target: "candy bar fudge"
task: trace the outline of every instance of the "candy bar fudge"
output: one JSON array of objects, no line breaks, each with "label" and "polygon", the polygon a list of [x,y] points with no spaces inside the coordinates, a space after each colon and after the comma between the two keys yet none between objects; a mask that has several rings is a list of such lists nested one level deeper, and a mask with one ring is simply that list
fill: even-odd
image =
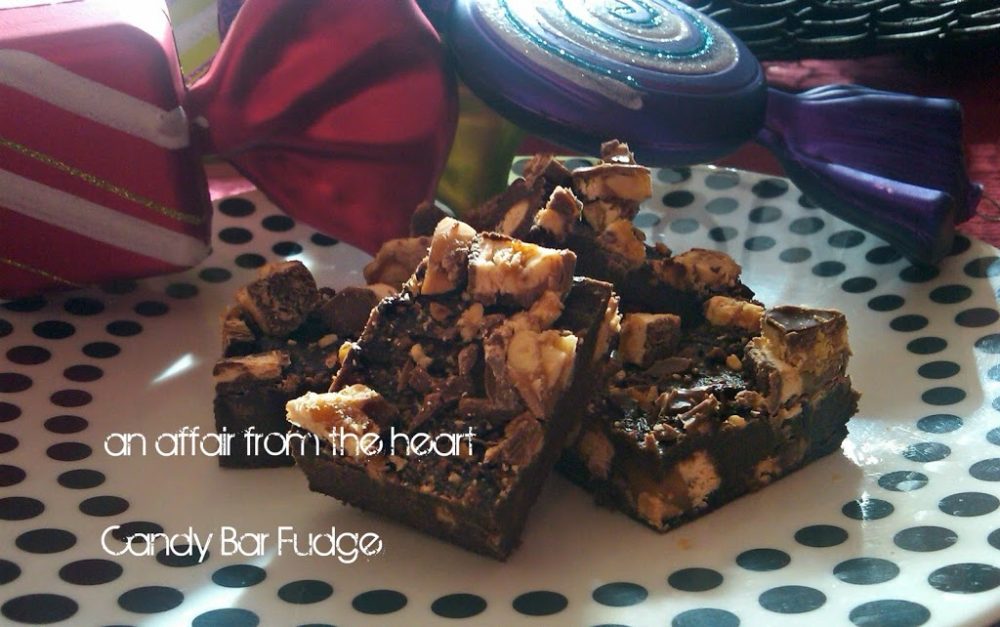
[{"label": "candy bar fudge", "polygon": [[716,295],[705,301],[702,322],[686,327],[675,314],[634,313],[623,316],[617,368],[604,393],[591,402],[581,431],[561,459],[561,469],[572,479],[592,491],[599,502],[615,507],[659,531],[666,531],[759,488],[838,449],[847,434],[846,422],[857,411],[857,396],[845,371],[850,353],[844,316],[836,311],[783,305],[766,311],[754,302]]},{"label": "candy bar fudge", "polygon": [[617,302],[608,283],[574,277],[575,255],[570,251],[545,248],[494,233],[478,233],[465,224],[448,217],[437,223],[427,256],[399,294],[379,302],[357,342],[351,345],[329,393],[306,394],[287,403],[287,418],[297,431],[316,435],[321,446],[294,451],[297,464],[307,476],[310,488],[361,508],[378,512],[471,550],[502,560],[517,546],[529,510],[587,404],[617,336]]},{"label": "candy bar fudge", "polygon": [[222,358],[214,366],[215,394],[214,407],[215,425],[218,432],[235,434],[229,455],[219,456],[220,465],[228,467],[262,467],[290,465],[294,462],[280,439],[288,430],[284,410],[286,402],[308,391],[326,391],[339,365],[338,352],[345,341],[357,338],[383,289],[349,287],[337,292],[328,288],[319,289],[311,273],[298,260],[266,265],[259,270],[258,278],[238,291],[235,304],[226,311],[222,324]]}]

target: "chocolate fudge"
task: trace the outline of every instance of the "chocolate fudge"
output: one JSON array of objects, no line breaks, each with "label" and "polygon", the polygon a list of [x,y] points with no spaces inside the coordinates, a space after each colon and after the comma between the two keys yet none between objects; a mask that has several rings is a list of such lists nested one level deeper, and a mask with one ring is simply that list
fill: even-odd
[{"label": "chocolate fudge", "polygon": [[[258,278],[237,292],[234,305],[225,312],[222,324],[222,357],[214,367],[215,392],[214,409],[216,431],[236,434],[229,455],[217,458],[223,467],[247,468],[292,465],[291,455],[268,453],[285,448],[278,437],[288,432],[284,404],[308,391],[326,391],[339,365],[338,353],[344,342],[357,338],[378,298],[376,289],[348,287],[338,292],[328,288],[318,288],[311,273],[298,260],[265,265],[259,271]],[[251,431],[260,438],[248,438],[243,435]]]},{"label": "chocolate fudge", "polygon": [[[529,510],[586,407],[617,337],[617,302],[608,283],[573,276],[576,258],[571,251],[546,248],[494,233],[479,233],[464,223],[448,218],[437,223],[428,253],[400,293],[378,303],[358,341],[351,346],[329,392],[305,395],[287,403],[287,418],[295,430],[315,436],[320,446],[293,452],[312,490],[387,516],[471,550],[502,560],[518,545]],[[437,451],[426,448],[431,441],[439,444]]]}]

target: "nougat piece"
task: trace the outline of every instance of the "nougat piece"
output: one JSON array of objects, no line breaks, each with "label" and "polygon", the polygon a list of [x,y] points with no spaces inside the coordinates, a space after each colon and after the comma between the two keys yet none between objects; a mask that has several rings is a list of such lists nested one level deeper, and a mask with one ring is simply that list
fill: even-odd
[{"label": "nougat piece", "polygon": [[653,362],[670,356],[676,347],[680,337],[680,317],[673,314],[632,313],[623,315],[619,345],[619,356],[624,362],[642,367],[649,367]]},{"label": "nougat piece", "polygon": [[257,280],[240,289],[236,295],[236,301],[264,333],[274,336],[286,336],[301,325],[307,315],[318,304],[319,294],[314,278],[300,261],[287,261],[280,263],[267,264],[259,269]]},{"label": "nougat piece", "polygon": [[523,238],[527,236],[533,223],[534,216],[543,205],[548,197],[542,179],[529,183],[521,177],[512,182],[509,187],[498,195],[473,210],[465,217],[469,225],[478,231],[492,231],[517,238]]},{"label": "nougat piece", "polygon": [[651,175],[649,169],[639,165],[617,162],[605,162],[598,165],[578,168],[572,172],[573,190],[583,200],[611,199],[640,202],[651,197],[652,193]]},{"label": "nougat piece", "polygon": [[[421,265],[399,293],[378,303],[358,341],[352,344],[330,391],[289,401],[286,415],[295,432],[315,434],[323,443],[319,451],[295,451],[298,467],[305,473],[311,489],[398,520],[473,551],[503,560],[517,545],[530,508],[580,416],[614,342],[597,339],[614,333],[605,319],[614,302],[609,284],[586,279],[572,279],[572,257],[495,234],[478,234],[470,241],[457,236],[464,228],[439,224],[430,248],[444,253]],[[502,261],[484,250],[493,246],[512,255],[502,263],[502,289],[483,291],[482,264]],[[447,272],[449,290],[424,289],[433,271],[444,271],[442,260],[466,260],[465,272]],[[344,433],[366,439],[368,446],[346,446]]]},{"label": "nougat piece", "polygon": [[385,284],[399,289],[402,285],[411,275],[426,255],[430,241],[430,237],[424,236],[392,239],[385,242],[377,252],[373,260],[366,265],[363,270],[363,275],[367,284]]},{"label": "nougat piece", "polygon": [[[665,346],[651,359],[629,359],[643,326],[648,330],[643,346],[650,345],[648,329],[658,314],[626,314],[623,319],[619,356],[624,358],[602,393],[590,403],[582,428],[564,454],[559,466],[570,478],[593,492],[598,502],[614,507],[658,531],[665,531],[700,516],[836,450],[847,435],[846,422],[857,410],[857,396],[844,370],[848,353],[843,316],[834,311],[782,306],[759,315],[757,303],[715,296],[704,303],[706,315],[693,324],[672,323],[675,333],[659,339]],[[807,369],[820,355],[827,355],[837,366],[811,370],[811,377],[788,361],[794,358]]]},{"label": "nougat piece", "polygon": [[557,186],[550,195],[545,207],[535,214],[533,230],[542,230],[546,238],[558,243],[564,242],[578,220],[582,210],[583,206],[576,198],[568,188]]}]

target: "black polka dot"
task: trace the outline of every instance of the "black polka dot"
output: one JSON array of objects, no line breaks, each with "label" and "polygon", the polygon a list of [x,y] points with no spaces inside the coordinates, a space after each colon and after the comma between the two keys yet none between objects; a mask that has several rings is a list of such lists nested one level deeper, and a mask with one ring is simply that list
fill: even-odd
[{"label": "black polka dot", "polygon": [[600,586],[593,591],[592,597],[597,603],[608,606],[615,607],[623,607],[635,605],[640,603],[648,597],[648,593],[647,589],[640,585],[629,582],[612,582]]},{"label": "black polka dot", "polygon": [[907,314],[896,317],[890,321],[890,328],[896,331],[903,332],[912,332],[922,329],[928,325],[929,321],[926,317],[918,314]]},{"label": "black polka dot", "polygon": [[971,246],[971,241],[966,237],[960,234],[956,234],[953,241],[951,249],[948,254],[950,256],[956,256],[961,254],[968,250]]},{"label": "black polka dot", "polygon": [[245,609],[233,608],[225,608],[207,611],[195,617],[191,623],[192,627],[255,627],[260,624],[260,619],[255,613]]},{"label": "black polka dot", "polygon": [[719,226],[709,229],[708,234],[709,238],[716,242],[725,242],[733,239],[738,235],[738,231],[735,228],[727,226]]},{"label": "black polka dot", "polygon": [[143,301],[136,304],[134,310],[137,314],[147,317],[156,317],[164,315],[169,311],[169,306],[165,303],[158,301]]},{"label": "black polka dot", "polygon": [[77,543],[76,535],[67,530],[55,528],[43,528],[28,531],[20,534],[16,539],[15,543],[18,548],[26,552],[37,554],[48,554],[60,552],[70,549]]},{"label": "black polka dot", "polygon": [[694,232],[699,228],[699,224],[696,220],[688,218],[683,218],[672,221],[669,226],[671,231],[680,234],[686,234]]},{"label": "black polka dot", "polygon": [[241,227],[228,227],[219,231],[218,236],[219,240],[225,243],[235,245],[239,245],[247,243],[253,239],[253,235],[251,231]]},{"label": "black polka dot", "polygon": [[100,341],[85,344],[82,351],[86,356],[97,359],[104,359],[111,358],[119,354],[121,350],[119,346],[111,342]]},{"label": "black polka dot", "polygon": [[186,545],[176,545],[168,552],[168,548],[163,548],[156,554],[155,558],[157,562],[165,566],[177,568],[196,566],[205,562],[210,558],[211,552],[206,550],[203,555],[196,546]]},{"label": "black polka dot", "polygon": [[45,421],[44,425],[46,429],[54,433],[63,434],[68,434],[77,433],[86,429],[89,424],[87,420],[81,417],[73,415],[59,415],[50,418]]},{"label": "black polka dot", "polygon": [[266,571],[262,568],[253,565],[245,564],[237,564],[223,567],[215,571],[212,575],[212,581],[217,585],[230,588],[239,588],[250,587],[258,584],[266,579]]},{"label": "black polka dot", "polygon": [[926,391],[921,395],[921,399],[927,404],[939,406],[956,404],[965,399],[966,395],[965,391],[959,388],[951,387],[936,387]]},{"label": "black polka dot", "polygon": [[84,297],[69,298],[64,304],[64,310],[70,314],[82,316],[90,316],[98,314],[104,311],[105,307],[102,301],[96,299]]},{"label": "black polka dot", "polygon": [[907,345],[907,350],[912,353],[922,355],[933,354],[944,350],[948,345],[946,340],[939,337],[928,336],[911,340]]},{"label": "black polka dot", "polygon": [[333,594],[333,589],[331,585],[323,581],[309,579],[307,580],[299,580],[288,583],[282,586],[278,591],[279,598],[286,602],[296,604],[310,604],[319,602],[325,600]]},{"label": "black polka dot", "polygon": [[939,461],[945,458],[951,454],[951,449],[947,446],[943,444],[935,442],[922,442],[908,446],[901,454],[906,458],[915,462],[925,463]]},{"label": "black polka dot", "polygon": [[9,335],[13,332],[13,327],[10,322],[0,317],[0,339]]},{"label": "black polka dot", "polygon": [[10,422],[20,417],[22,413],[21,408],[14,404],[6,402],[0,402],[0,423]]},{"label": "black polka dot", "polygon": [[748,213],[748,219],[752,222],[758,224],[764,224],[774,222],[778,220],[782,217],[782,212],[779,207],[765,205],[763,206],[755,207]]},{"label": "black polka dot", "polygon": [[775,239],[769,236],[753,236],[744,241],[744,248],[749,251],[765,251],[773,248],[776,244]]},{"label": "black polka dot", "polygon": [[1000,314],[995,309],[989,308],[973,308],[958,313],[955,317],[955,323],[961,326],[973,328],[987,326],[994,323],[1000,318]]},{"label": "black polka dot", "polygon": [[761,594],[758,600],[761,606],[768,610],[779,613],[789,614],[809,612],[822,606],[826,601],[826,597],[821,591],[805,586],[789,585],[770,589]]},{"label": "black polka dot", "polygon": [[933,302],[941,304],[953,304],[961,302],[972,296],[972,289],[964,285],[956,284],[951,284],[938,287],[934,289],[930,292],[929,297]]},{"label": "black polka dot", "polygon": [[931,552],[946,549],[957,542],[959,536],[954,531],[940,526],[918,526],[904,529],[895,534],[893,541],[896,546],[905,550],[917,552]]},{"label": "black polka dot", "polygon": [[958,363],[947,361],[933,361],[922,365],[918,368],[917,372],[919,376],[930,379],[942,379],[954,376],[960,371],[960,367]]},{"label": "black polka dot", "polygon": [[54,460],[64,462],[77,461],[88,458],[92,453],[91,447],[83,443],[77,442],[62,442],[49,446],[46,452],[47,456]]},{"label": "black polka dot", "polygon": [[30,594],[11,598],[0,607],[0,614],[13,621],[32,624],[47,624],[67,620],[76,614],[79,608],[78,604],[73,600],[64,596],[53,594]]},{"label": "black polka dot", "polygon": [[738,627],[740,624],[740,619],[734,614],[728,611],[716,608],[697,608],[685,611],[675,616],[671,622],[671,627]]},{"label": "black polka dot", "polygon": [[183,282],[176,282],[168,285],[165,289],[166,295],[172,298],[179,299],[188,299],[197,296],[199,292],[199,288],[194,284]]},{"label": "black polka dot", "polygon": [[930,433],[935,433],[939,434],[952,432],[962,427],[963,421],[961,417],[950,414],[933,414],[922,418],[917,421],[917,427],[921,430]]},{"label": "black polka dot", "polygon": [[978,258],[967,263],[964,267],[964,272],[969,276],[975,278],[990,278],[1000,275],[1000,258],[994,256]]},{"label": "black polka dot", "polygon": [[871,585],[886,582],[898,576],[900,569],[896,564],[888,560],[878,558],[862,557],[846,560],[836,565],[833,572],[836,577],[846,583],[858,585]]},{"label": "black polka dot", "polygon": [[868,301],[867,305],[870,310],[881,312],[886,312],[896,310],[903,306],[905,302],[902,297],[894,294],[875,296]]},{"label": "black polka dot", "polygon": [[732,188],[739,184],[740,180],[739,173],[726,170],[713,171],[705,177],[705,185],[711,189],[722,190]]},{"label": "black polka dot", "polygon": [[10,362],[22,365],[37,365],[46,362],[51,358],[51,353],[43,347],[32,345],[24,345],[10,348],[5,355]]},{"label": "black polka dot", "polygon": [[198,275],[200,279],[210,283],[221,283],[227,281],[232,277],[232,273],[228,269],[217,267],[209,267],[201,270]]},{"label": "black polka dot", "polygon": [[235,258],[236,265],[242,268],[249,269],[259,268],[266,263],[266,259],[261,255],[254,253],[244,253]]},{"label": "black polka dot", "polygon": [[812,254],[808,248],[797,247],[794,247],[783,250],[779,255],[779,259],[784,262],[789,263],[799,263],[808,260]]},{"label": "black polka dot", "polygon": [[1000,354],[1000,334],[989,334],[976,340],[974,347],[986,353],[993,354]]},{"label": "black polka dot", "polygon": [[645,228],[649,228],[658,225],[661,221],[660,217],[651,213],[638,213],[633,220],[633,225],[640,229]]},{"label": "black polka dot", "polygon": [[33,384],[32,379],[25,375],[13,372],[0,372],[0,393],[14,393],[21,392],[30,388]]},{"label": "black polka dot", "polygon": [[985,515],[997,510],[1000,505],[1000,500],[995,495],[979,492],[965,492],[949,495],[939,501],[938,506],[941,511],[947,514],[960,517],[971,517]]},{"label": "black polka dot", "polygon": [[1000,528],[990,533],[987,538],[988,543],[993,547],[1000,550]]},{"label": "black polka dot", "polygon": [[433,602],[431,606],[432,613],[445,618],[458,619],[468,618],[482,613],[487,608],[487,601],[478,595],[463,593],[456,593],[440,597]]},{"label": "black polka dot", "polygon": [[929,479],[923,473],[911,471],[894,471],[881,476],[878,480],[878,484],[883,488],[892,491],[902,492],[920,489],[927,485]]},{"label": "black polka dot", "polygon": [[805,235],[816,233],[824,228],[825,224],[823,219],[816,217],[807,217],[803,218],[798,218],[792,221],[789,226],[789,230],[794,234]]},{"label": "black polka dot", "polygon": [[116,563],[105,559],[84,559],[69,563],[60,569],[59,576],[65,582],[77,585],[101,585],[118,579],[123,574],[123,567]]},{"label": "black polka dot", "polygon": [[684,190],[679,190],[670,192],[664,195],[662,201],[665,206],[673,208],[682,208],[691,205],[694,201],[694,196],[690,191]]},{"label": "black polka dot", "polygon": [[112,537],[122,542],[131,539],[132,544],[145,543],[145,538],[148,534],[161,533],[165,530],[161,525],[147,521],[132,521],[121,524],[116,529],[111,532]]},{"label": "black polka dot", "polygon": [[1000,458],[992,458],[977,462],[970,467],[969,472],[975,478],[984,481],[1000,481]]},{"label": "black polka dot", "polygon": [[866,260],[870,263],[877,265],[889,264],[902,259],[902,255],[892,247],[888,246],[881,246],[869,250],[866,254]]},{"label": "black polka dot", "polygon": [[866,238],[865,234],[860,231],[851,229],[837,232],[832,235],[828,238],[828,243],[831,247],[838,248],[850,248],[855,247],[863,243]]},{"label": "black polka dot", "polygon": [[781,550],[768,548],[760,548],[745,551],[739,554],[736,558],[737,564],[743,568],[748,570],[761,572],[768,571],[777,570],[786,566],[790,563],[791,559],[789,554]]},{"label": "black polka dot", "polygon": [[540,590],[524,593],[516,597],[512,603],[513,609],[521,614],[532,616],[545,616],[555,614],[565,609],[568,605],[568,599],[563,595],[556,592]]},{"label": "black polka dot", "polygon": [[69,471],[60,474],[57,480],[61,486],[72,489],[89,489],[101,485],[105,482],[105,478],[104,474],[98,471],[89,469],[78,469]]},{"label": "black polka dot", "polygon": [[900,271],[899,276],[903,281],[911,283],[921,283],[929,281],[937,277],[940,272],[938,268],[930,266],[917,266],[911,265]]},{"label": "black polka dot", "polygon": [[123,609],[130,612],[145,614],[159,613],[168,611],[180,605],[184,601],[184,596],[179,590],[164,586],[145,586],[131,589],[118,596],[118,605]]},{"label": "black polka dot", "polygon": [[386,589],[379,589],[362,593],[356,596],[352,600],[352,607],[357,611],[365,614],[374,615],[382,615],[392,613],[400,610],[407,605],[407,597],[398,591]]},{"label": "black polka dot", "polygon": [[675,571],[668,576],[667,581],[670,586],[676,589],[689,592],[697,592],[706,591],[718,587],[723,582],[723,574],[711,569],[698,567],[693,567]]},{"label": "black polka dot", "polygon": [[928,583],[934,588],[945,592],[971,594],[988,591],[1000,586],[1000,569],[989,564],[975,563],[962,563],[945,566],[937,569],[928,576]]},{"label": "black polka dot", "polygon": [[265,230],[276,232],[282,232],[290,230],[296,225],[293,219],[284,215],[270,215],[262,219],[261,224]]},{"label": "black polka dot", "polygon": [[720,198],[715,198],[705,204],[705,211],[714,215],[725,215],[731,213],[737,209],[739,205],[738,201],[736,199],[727,197],[718,197]]},{"label": "black polka dot", "polygon": [[130,293],[134,291],[138,288],[138,284],[136,281],[128,279],[119,279],[110,281],[101,285],[100,289],[106,293],[114,295],[122,295]]},{"label": "black polka dot", "polygon": [[868,602],[853,608],[848,616],[851,622],[859,627],[916,627],[925,623],[930,619],[931,613],[927,608],[919,604],[905,600],[890,599]]},{"label": "black polka dot", "polygon": [[778,197],[784,194],[788,191],[789,187],[788,183],[781,179],[764,179],[753,185],[751,189],[752,193],[756,196],[769,199]]},{"label": "black polka dot", "polygon": [[226,198],[217,205],[220,212],[228,216],[235,217],[245,217],[252,214],[256,209],[255,205],[250,201],[244,198]]},{"label": "black polka dot", "polygon": [[91,382],[100,379],[104,374],[102,369],[95,366],[84,364],[67,367],[63,372],[63,376],[70,381],[79,382]]},{"label": "black polka dot", "polygon": [[16,449],[19,443],[18,438],[6,433],[0,433],[0,454],[6,453]]},{"label": "black polka dot", "polygon": [[317,246],[327,247],[339,244],[339,239],[337,239],[321,233],[315,233],[310,237],[310,241]]},{"label": "black polka dot", "polygon": [[811,270],[814,275],[821,277],[829,277],[836,276],[843,273],[846,269],[846,267],[843,263],[836,261],[824,261],[816,264]]},{"label": "black polka dot", "polygon": [[131,337],[140,334],[143,329],[142,325],[137,322],[129,320],[117,320],[106,325],[106,331],[110,334],[119,337]]},{"label": "black polka dot", "polygon": [[841,510],[844,515],[855,520],[875,520],[884,518],[892,514],[894,510],[894,506],[889,502],[879,499],[865,496],[861,498],[845,503]]},{"label": "black polka dot", "polygon": [[690,178],[690,168],[660,168],[657,172],[657,177],[661,182],[673,184],[682,182]]},{"label": "black polka dot", "polygon": [[876,280],[870,277],[854,277],[844,281],[841,286],[843,290],[849,293],[863,293],[873,290],[877,285]]},{"label": "black polka dot", "polygon": [[299,243],[288,241],[284,241],[276,243],[272,247],[272,251],[277,255],[285,257],[299,254],[303,252],[303,248]]},{"label": "black polka dot", "polygon": [[10,561],[4,559],[0,559],[0,585],[6,584],[17,579],[21,573],[20,567],[16,564]]},{"label": "black polka dot", "polygon": [[35,498],[16,496],[0,498],[0,519],[11,521],[27,520],[39,516],[45,509],[45,504]]},{"label": "black polka dot", "polygon": [[16,466],[5,464],[0,464],[0,487],[5,487],[18,484],[24,480],[26,476],[26,474],[24,470]]},{"label": "black polka dot", "polygon": [[832,525],[821,524],[808,526],[799,529],[794,536],[795,540],[801,544],[812,547],[821,548],[835,546],[845,542],[848,536],[848,532],[842,528]]},{"label": "black polka dot", "polygon": [[79,508],[81,512],[87,515],[98,517],[105,517],[118,515],[128,510],[129,506],[129,502],[123,498],[109,495],[92,497],[85,500],[80,503]]},{"label": "black polka dot", "polygon": [[89,404],[93,399],[92,395],[84,390],[72,389],[67,389],[54,392],[50,397],[50,401],[55,405],[62,407],[70,408],[83,406]]},{"label": "black polka dot", "polygon": [[29,297],[9,301],[0,305],[7,310],[17,312],[32,312],[37,311],[43,308],[47,305],[47,301],[41,296]]}]

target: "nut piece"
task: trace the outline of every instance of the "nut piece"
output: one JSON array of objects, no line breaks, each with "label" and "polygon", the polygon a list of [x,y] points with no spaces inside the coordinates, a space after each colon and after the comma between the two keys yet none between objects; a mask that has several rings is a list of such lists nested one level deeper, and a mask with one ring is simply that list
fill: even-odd
[{"label": "nut piece", "polygon": [[276,381],[282,377],[283,371],[290,363],[289,355],[284,351],[275,350],[269,352],[224,359],[217,362],[213,369],[213,377],[216,384],[255,381],[259,382]]},{"label": "nut piece", "polygon": [[317,305],[320,297],[314,278],[300,261],[287,261],[263,266],[258,272],[258,279],[239,289],[236,294],[237,302],[263,332],[271,336],[284,337],[300,326],[307,316]]},{"label": "nut piece", "polygon": [[550,416],[556,402],[572,380],[578,337],[569,333],[552,330],[538,332],[531,330],[521,329],[515,331],[509,342],[506,355],[506,365],[509,378],[532,414],[539,418]]},{"label": "nut piece", "polygon": [[469,265],[469,281],[468,290],[472,298],[486,305],[500,303],[514,304],[527,308],[545,292],[551,290],[563,296],[571,286],[576,257],[572,251],[550,249],[495,234],[485,233],[476,236],[472,244]]},{"label": "nut piece", "polygon": [[364,267],[363,274],[368,284],[380,283],[387,284],[399,289],[405,281],[409,278],[426,255],[430,240],[428,236],[419,237],[392,239],[384,243],[372,261]]},{"label": "nut piece", "polygon": [[680,337],[681,320],[679,316],[672,314],[633,313],[624,315],[621,325],[621,334],[619,344],[619,355],[624,362],[647,368],[658,360],[669,357],[676,347]]},{"label": "nut piece", "polygon": [[552,193],[545,207],[535,215],[534,226],[548,233],[551,238],[558,242],[564,242],[572,225],[579,217],[582,205],[568,188],[558,186]]},{"label": "nut piece", "polygon": [[590,167],[579,168],[573,171],[573,188],[578,196],[587,200],[606,199],[616,199],[640,202],[651,197],[652,193],[650,170],[643,166],[615,162],[605,163]]},{"label": "nut piece", "polygon": [[616,139],[612,139],[601,144],[600,151],[601,160],[608,163],[631,164],[635,164],[634,154],[630,151],[628,144],[620,141]]},{"label": "nut piece", "polygon": [[364,442],[377,443],[377,436],[391,425],[396,416],[395,409],[377,392],[362,384],[354,384],[339,391],[319,394],[311,392],[290,401],[286,405],[287,421],[330,441],[337,450],[341,445],[347,454],[356,457],[364,454],[362,435],[375,434]]},{"label": "nut piece", "polygon": [[597,478],[604,479],[608,477],[614,455],[614,449],[611,443],[603,432],[595,428],[588,428],[581,436],[575,446],[577,452],[584,462],[591,475]]},{"label": "nut piece", "polygon": [[518,312],[508,320],[508,324],[516,329],[528,329],[539,331],[550,328],[561,315],[564,308],[564,304],[560,295],[553,291],[547,291],[526,311]]},{"label": "nut piece", "polygon": [[332,299],[323,304],[317,313],[322,322],[334,333],[340,336],[355,337],[359,336],[367,321],[370,313],[379,300],[374,291],[370,288],[352,287],[346,287],[335,294]]},{"label": "nut piece", "polygon": [[713,296],[705,303],[704,310],[705,316],[709,323],[718,326],[736,326],[755,333],[760,331],[761,325],[761,319],[764,313],[764,307],[753,303],[725,296]]},{"label": "nut piece", "polygon": [[635,268],[641,266],[646,258],[646,248],[643,242],[644,236],[642,232],[633,226],[629,220],[616,220],[608,225],[598,238],[598,244],[603,248],[615,254],[623,260],[627,268]]},{"label": "nut piece", "polygon": [[608,302],[595,344],[595,349],[592,360],[596,363],[607,360],[612,350],[618,345],[621,329],[622,316],[619,310],[619,296],[613,293]]},{"label": "nut piece", "polygon": [[503,439],[485,451],[484,458],[485,463],[503,463],[513,467],[523,467],[535,459],[542,449],[544,438],[544,432],[539,422],[529,413],[524,413],[512,419],[505,427]]},{"label": "nut piece", "polygon": [[431,241],[426,272],[419,292],[424,295],[442,294],[464,287],[467,275],[469,247],[476,233],[472,227],[452,218],[445,218],[438,223]]},{"label": "nut piece", "polygon": [[244,313],[241,308],[235,306],[227,308],[223,317],[222,328],[222,339],[223,357],[246,355],[253,352],[255,348],[256,337],[243,318]]},{"label": "nut piece", "polygon": [[700,291],[726,288],[735,286],[741,273],[741,267],[728,255],[723,252],[697,248],[693,248],[674,257],[673,261],[685,269],[685,279],[689,286]]}]

